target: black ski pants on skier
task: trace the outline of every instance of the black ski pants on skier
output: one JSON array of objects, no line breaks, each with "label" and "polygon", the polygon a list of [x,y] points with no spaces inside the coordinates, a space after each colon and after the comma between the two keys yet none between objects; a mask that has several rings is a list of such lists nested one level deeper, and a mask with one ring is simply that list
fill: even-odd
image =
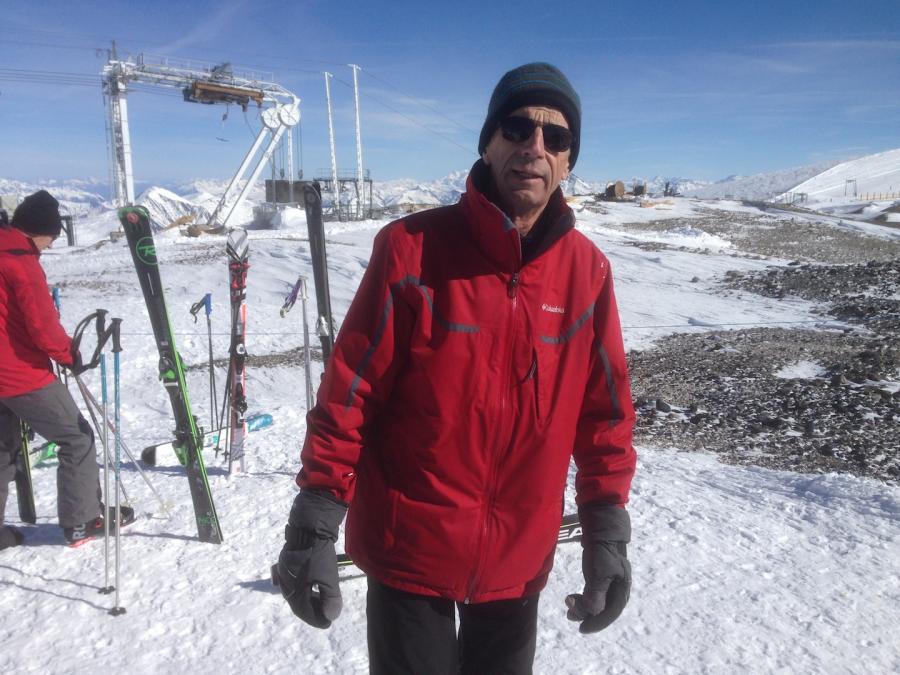
[{"label": "black ski pants on skier", "polygon": [[[531,675],[535,655],[539,594],[523,598],[475,604],[455,603],[451,600],[413,594],[391,588],[369,578],[367,598],[367,630],[370,673],[376,675]],[[460,625],[457,633],[455,612],[459,613]]]},{"label": "black ski pants on skier", "polygon": [[15,459],[21,447],[21,420],[25,421],[37,434],[58,445],[57,452],[59,463],[57,471],[57,508],[59,525],[64,528],[77,526],[98,517],[101,512],[99,473],[92,429],[80,412],[67,388],[58,380],[42,388],[19,396],[0,398],[0,504],[5,506],[9,490],[9,483],[15,479]]}]

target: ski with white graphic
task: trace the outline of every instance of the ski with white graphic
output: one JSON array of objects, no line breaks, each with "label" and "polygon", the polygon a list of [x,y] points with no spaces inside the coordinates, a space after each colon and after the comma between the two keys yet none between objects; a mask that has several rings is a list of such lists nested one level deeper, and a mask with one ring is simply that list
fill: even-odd
[{"label": "ski with white graphic", "polygon": [[228,236],[226,249],[228,254],[231,315],[231,341],[228,380],[226,387],[229,404],[227,410],[227,432],[226,452],[228,459],[229,474],[236,470],[243,472],[245,468],[244,442],[247,432],[245,414],[247,410],[246,389],[246,361],[247,355],[245,339],[246,329],[246,280],[249,267],[249,246],[247,232],[242,229],[233,229]]}]

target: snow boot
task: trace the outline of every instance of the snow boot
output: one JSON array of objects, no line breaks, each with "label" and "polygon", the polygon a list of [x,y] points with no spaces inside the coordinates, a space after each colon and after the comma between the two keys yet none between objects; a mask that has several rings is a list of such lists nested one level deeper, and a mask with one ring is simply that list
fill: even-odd
[{"label": "snow boot", "polygon": [[[67,543],[70,547],[77,547],[104,534],[104,519],[102,515],[92,520],[74,527],[64,528],[64,536]],[[126,506],[120,506],[122,527],[126,526],[134,522],[136,518],[133,508]],[[108,515],[110,523],[109,529],[111,533],[115,531],[116,524],[115,517],[115,508],[108,508]]]},{"label": "snow boot", "polygon": [[21,545],[24,540],[24,536],[22,532],[16,528],[9,526],[0,526],[0,551],[9,548]]}]

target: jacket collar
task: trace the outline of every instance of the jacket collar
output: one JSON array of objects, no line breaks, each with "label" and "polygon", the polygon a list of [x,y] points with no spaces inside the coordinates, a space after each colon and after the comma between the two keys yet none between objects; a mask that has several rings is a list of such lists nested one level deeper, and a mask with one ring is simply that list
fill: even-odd
[{"label": "jacket collar", "polygon": [[10,226],[0,228],[0,253],[7,253],[15,255],[34,255],[40,257],[40,252],[33,240],[17,229]]},{"label": "jacket collar", "polygon": [[524,257],[521,239],[512,221],[489,197],[492,191],[490,171],[480,158],[473,166],[466,181],[466,192],[461,196],[460,205],[465,215],[465,221],[468,233],[486,255],[506,272],[516,272],[525,264],[539,256],[570,230],[574,228],[575,218],[559,187],[553,193],[547,206],[532,230],[535,241],[528,246]]}]

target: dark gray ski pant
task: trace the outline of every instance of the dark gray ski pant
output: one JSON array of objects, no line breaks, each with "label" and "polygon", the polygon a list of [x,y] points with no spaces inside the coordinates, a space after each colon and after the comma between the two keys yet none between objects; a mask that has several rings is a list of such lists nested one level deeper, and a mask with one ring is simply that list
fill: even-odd
[{"label": "dark gray ski pant", "polygon": [[58,380],[42,388],[19,396],[0,398],[0,520],[1,524],[10,484],[15,479],[15,460],[21,445],[20,420],[24,420],[41,436],[56,443],[59,462],[57,473],[57,508],[59,525],[66,529],[87,522],[101,515],[99,473],[92,429],[80,412],[67,388]]}]

